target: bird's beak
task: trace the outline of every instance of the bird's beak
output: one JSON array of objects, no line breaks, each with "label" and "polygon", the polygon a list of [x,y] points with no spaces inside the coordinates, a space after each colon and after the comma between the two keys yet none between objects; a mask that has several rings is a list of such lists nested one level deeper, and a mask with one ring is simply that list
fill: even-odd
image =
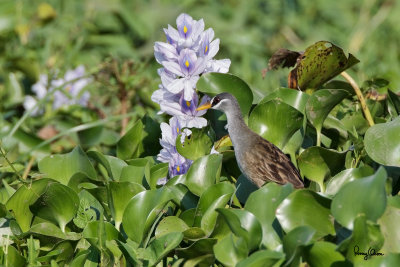
[{"label": "bird's beak", "polygon": [[211,102],[206,102],[206,103],[200,106],[196,109],[198,111],[207,109],[211,108]]}]

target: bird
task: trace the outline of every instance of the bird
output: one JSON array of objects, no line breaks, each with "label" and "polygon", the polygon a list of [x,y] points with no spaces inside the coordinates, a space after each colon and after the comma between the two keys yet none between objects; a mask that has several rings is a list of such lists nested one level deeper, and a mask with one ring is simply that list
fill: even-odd
[{"label": "bird", "polygon": [[215,96],[208,102],[198,107],[197,110],[213,109],[223,111],[227,117],[227,129],[234,148],[235,156],[239,167],[241,171],[246,177],[249,180],[259,188],[267,182],[274,182],[281,185],[291,183],[296,188],[303,188],[304,185],[298,170],[286,155],[276,146],[253,131],[245,124],[239,104],[237,100],[232,94],[224,92]]}]

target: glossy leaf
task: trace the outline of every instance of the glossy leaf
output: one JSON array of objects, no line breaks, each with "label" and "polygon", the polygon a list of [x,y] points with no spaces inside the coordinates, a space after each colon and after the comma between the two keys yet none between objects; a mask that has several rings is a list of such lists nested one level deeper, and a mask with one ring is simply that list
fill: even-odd
[{"label": "glossy leaf", "polygon": [[54,182],[53,183],[49,183],[44,193],[38,198],[34,204],[30,206],[30,209],[34,215],[44,219],[58,224],[62,231],[65,232],[65,228],[66,224],[74,218],[78,209],[79,205],[79,198],[77,194],[70,188],[64,185]]},{"label": "glossy leaf", "polygon": [[92,221],[94,222],[89,223],[83,231],[82,234],[83,236],[91,245],[96,247],[100,249],[106,242],[107,241],[118,240],[120,237],[118,230],[111,224],[108,222]]},{"label": "glossy leaf", "polygon": [[162,178],[167,177],[169,168],[169,164],[167,163],[160,163],[151,167],[150,172],[150,187],[151,189],[155,189],[157,184],[157,181]]},{"label": "glossy leaf", "polygon": [[358,63],[360,61],[351,54],[347,57],[341,48],[330,42],[324,41],[319,41],[307,48],[304,53],[301,60],[297,64],[295,69],[291,71],[290,80],[295,80],[290,82],[292,88],[299,88],[302,90],[309,88],[316,88],[326,82],[333,78],[345,70]]},{"label": "glossy leaf", "polygon": [[214,253],[217,260],[221,262],[225,266],[234,266],[241,261],[247,258],[248,253],[247,242],[243,238],[239,237],[239,238],[232,234],[229,234],[215,245],[214,246]]},{"label": "glossy leaf", "polygon": [[[293,187],[289,184],[283,186],[273,183],[269,183],[256,191],[251,194],[247,200],[246,204],[244,208],[249,211],[252,212],[261,224],[262,230],[262,244],[269,249],[274,250],[282,243],[277,233],[273,227],[273,223],[276,217],[275,216],[276,210],[283,200],[293,191]],[[262,203],[262,208],[260,208],[260,203]]]},{"label": "glossy leaf", "polygon": [[307,226],[316,230],[314,238],[317,239],[327,235],[334,235],[335,231],[333,222],[333,218],[330,212],[330,200],[319,195],[313,191],[306,189],[296,190],[289,195],[279,206],[276,211],[276,216],[285,232],[289,232],[300,226]]},{"label": "glossy leaf", "polygon": [[44,222],[33,225],[29,230],[29,233],[39,235],[51,237],[59,239],[70,240],[79,240],[82,236],[79,234],[71,232],[65,233],[62,232],[61,229],[54,224],[49,222]]},{"label": "glossy leaf", "polygon": [[234,191],[234,185],[227,183],[219,183],[209,187],[202,195],[200,198],[199,203],[196,209],[194,220],[194,226],[202,228],[206,233],[206,234],[210,234],[214,228],[217,218],[218,214],[215,209],[224,207],[231,198]]},{"label": "glossy leaf", "polygon": [[200,197],[204,191],[216,182],[219,177],[221,170],[222,159],[222,155],[216,154],[211,154],[200,158],[193,162],[186,175],[184,184],[185,183],[191,192]]},{"label": "glossy leaf", "polygon": [[124,160],[134,158],[139,156],[138,154],[137,156],[139,145],[142,140],[143,128],[143,124],[141,120],[138,120],[131,129],[128,130],[125,135],[121,137],[117,144],[117,157]]},{"label": "glossy leaf", "polygon": [[310,96],[309,95],[298,90],[294,90],[289,88],[281,88],[264,97],[258,104],[262,104],[272,100],[277,100],[287,104],[291,106],[299,111],[303,114],[305,114],[305,112],[306,104]]},{"label": "glossy leaf", "polygon": [[34,182],[30,186],[22,185],[11,197],[7,202],[6,205],[7,210],[12,210],[13,215],[22,231],[25,232],[29,230],[33,216],[32,212],[30,211],[29,206],[36,202],[36,201],[40,196],[45,191],[48,184],[53,181],[49,179],[41,179]]},{"label": "glossy leaf", "polygon": [[190,160],[195,160],[201,157],[209,154],[213,145],[211,138],[207,134],[207,127],[199,129],[195,128],[191,128],[191,135],[185,137],[184,141],[185,142],[181,143],[181,134],[178,135],[176,139],[176,148],[179,154]]},{"label": "glossy leaf", "polygon": [[358,168],[353,168],[344,170],[341,172],[337,174],[328,181],[326,188],[325,194],[330,196],[334,196],[344,185],[351,181],[372,175],[374,172],[372,168],[366,165]]},{"label": "glossy leaf", "polygon": [[375,161],[383,165],[400,167],[400,134],[399,136],[400,128],[400,118],[397,118],[392,121],[380,124],[377,124],[369,128],[365,134],[364,142],[366,151],[371,158]]},{"label": "glossy leaf", "polygon": [[[22,267],[26,266],[26,259],[21,255],[20,254],[16,248],[12,246],[7,246],[7,254],[5,254],[4,251],[0,251],[4,253],[4,254],[4,260],[7,264],[3,266]],[[5,248],[6,247],[1,248],[4,250]]]},{"label": "glossy leaf", "polygon": [[95,160],[99,163],[106,169],[109,176],[112,180],[117,180],[120,178],[123,167],[127,166],[128,164],[122,160],[118,158],[106,155],[104,155],[101,153],[97,151],[89,151],[87,153],[89,157]]},{"label": "glossy leaf", "polygon": [[155,231],[155,235],[157,239],[158,238],[166,234],[174,232],[183,232],[188,229],[189,229],[189,227],[184,221],[179,218],[175,216],[167,216],[160,221]]},{"label": "glossy leaf", "polygon": [[217,239],[207,238],[203,239],[201,239],[195,242],[189,246],[184,248],[177,248],[176,252],[177,252],[178,257],[187,259],[191,259],[204,255],[212,255],[213,253],[213,246],[217,243]]},{"label": "glossy leaf", "polygon": [[243,80],[238,77],[231,74],[217,73],[208,73],[201,76],[196,85],[197,90],[210,96],[214,96],[220,93],[226,92],[230,93],[235,96],[238,101],[243,115],[247,116],[253,102],[253,94],[249,86]]},{"label": "glossy leaf", "polygon": [[325,190],[324,181],[340,172],[344,168],[344,164],[346,155],[344,152],[338,152],[334,150],[320,147],[310,147],[301,153],[298,159],[298,165],[302,175],[303,175],[309,179],[318,183],[320,187],[322,192]]},{"label": "glossy leaf", "polygon": [[249,119],[249,127],[264,138],[282,149],[284,146],[295,132],[302,127],[303,121],[303,116],[300,111],[299,111],[285,103],[275,100],[270,100],[272,101],[257,105],[251,113]]},{"label": "glossy leaf", "polygon": [[169,252],[177,247],[181,242],[183,238],[183,234],[179,232],[172,232],[155,239],[151,242],[149,246],[146,250],[146,253],[150,260],[149,261],[150,266],[154,266],[159,262],[165,257],[166,257]]},{"label": "glossy leaf", "polygon": [[283,261],[285,256],[282,252],[266,250],[260,250],[256,252],[255,252],[248,257],[248,258],[241,261],[235,266],[240,267],[245,267],[249,266],[256,267],[270,267],[277,266],[278,263]]},{"label": "glossy leaf", "polygon": [[162,187],[161,189],[144,191],[139,193],[132,198],[125,209],[122,221],[124,229],[129,238],[138,243],[141,243],[143,239],[150,229],[157,216],[162,212],[164,207],[169,201],[173,199],[171,195],[169,190],[164,190]]},{"label": "glossy leaf", "polygon": [[344,264],[345,259],[343,255],[336,250],[336,246],[335,244],[323,241],[318,241],[320,242],[315,242],[312,246],[305,250],[304,257],[306,261],[310,266],[323,267],[333,266],[335,265]]},{"label": "glossy leaf", "polygon": [[285,266],[291,265],[292,266],[298,266],[300,262],[300,256],[304,247],[308,245],[315,239],[314,236],[316,232],[314,229],[308,226],[300,226],[290,231],[287,235],[283,237],[283,250],[286,255],[286,262]]},{"label": "glossy leaf", "polygon": [[326,118],[333,108],[349,95],[347,91],[339,89],[323,89],[315,92],[311,95],[307,102],[306,107],[306,114],[307,118],[315,128],[317,132],[317,145],[320,145],[320,140],[321,130],[324,122]]},{"label": "glossy leaf", "polygon": [[241,237],[247,242],[247,248],[251,251],[259,247],[262,237],[262,230],[260,222],[257,219],[251,212],[245,210],[233,209],[226,209],[220,208],[216,210],[222,215],[225,219],[231,230],[236,236]]},{"label": "glossy leaf", "polygon": [[122,221],[124,211],[129,202],[131,198],[140,192],[145,191],[145,188],[141,185],[136,183],[126,182],[109,182],[109,207],[112,215],[114,219],[116,228],[118,229]]},{"label": "glossy leaf", "polygon": [[380,229],[385,239],[383,248],[382,249],[387,252],[400,253],[400,229],[397,224],[400,220],[400,197],[398,196],[388,197],[388,203],[385,211],[381,218],[378,220],[379,226],[380,224]]},{"label": "glossy leaf", "polygon": [[343,186],[333,199],[331,209],[333,215],[338,222],[349,229],[353,229],[353,224],[356,217],[360,214],[364,214],[368,220],[375,221],[382,216],[386,207],[386,199],[385,184],[387,176],[385,169],[381,167],[374,175],[364,178],[355,180]]},{"label": "glossy leaf", "polygon": [[38,164],[40,172],[45,173],[48,177],[56,180],[65,185],[67,185],[71,177],[75,174],[79,172],[84,173],[88,177],[93,180],[97,180],[97,176],[96,172],[86,154],[80,147],[75,147],[70,153],[58,155],[54,155],[48,156],[42,159]]}]

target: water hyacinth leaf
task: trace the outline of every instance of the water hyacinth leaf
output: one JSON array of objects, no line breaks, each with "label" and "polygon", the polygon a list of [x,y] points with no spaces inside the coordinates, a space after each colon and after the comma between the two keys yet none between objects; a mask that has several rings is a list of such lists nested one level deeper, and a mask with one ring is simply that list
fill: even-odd
[{"label": "water hyacinth leaf", "polygon": [[303,151],[298,158],[298,166],[302,174],[310,180],[314,181],[318,183],[322,192],[324,192],[325,188],[324,181],[340,172],[344,167],[346,152],[338,152],[334,150],[313,146],[315,147],[310,147]]},{"label": "water hyacinth leaf", "polygon": [[66,224],[74,218],[78,209],[80,201],[78,196],[75,191],[68,187],[59,183],[53,182],[54,183],[49,183],[45,191],[36,201],[30,208],[33,214],[43,219],[48,220],[55,223],[59,225],[60,228],[64,233]]},{"label": "water hyacinth leaf", "polygon": [[228,202],[230,200],[235,189],[233,185],[229,183],[219,183],[209,187],[201,196],[195,213],[194,222],[193,226],[200,227],[209,235],[213,231],[217,218],[218,214],[216,211],[217,208],[223,208]]},{"label": "water hyacinth leaf", "polygon": [[220,262],[225,266],[233,267],[238,263],[246,258],[247,258],[249,251],[247,247],[247,243],[242,237],[237,237],[233,234],[229,234],[224,238],[214,245],[214,252],[216,259]]},{"label": "water hyacinth leaf", "polygon": [[154,266],[162,260],[167,254],[178,246],[181,242],[183,238],[183,234],[179,232],[172,232],[155,239],[151,242],[146,250],[146,254],[149,258],[149,264],[150,266]]},{"label": "water hyacinth leaf", "polygon": [[213,246],[217,243],[217,239],[209,238],[204,238],[206,239],[201,239],[192,243],[190,246],[183,248],[178,248],[177,247],[176,252],[179,258],[192,259],[201,255],[208,255],[213,254]]},{"label": "water hyacinth leaf", "polygon": [[400,95],[399,95],[395,93],[389,89],[388,92],[388,98],[389,98],[391,103],[396,111],[397,115],[399,115],[400,113]]},{"label": "water hyacinth leaf", "polygon": [[247,116],[253,102],[253,94],[249,86],[243,80],[238,77],[231,74],[217,73],[206,73],[201,76],[197,83],[197,90],[208,95],[212,97],[220,93],[226,92],[230,93],[235,96],[238,101],[243,115]]},{"label": "water hyacinth leaf", "polygon": [[26,132],[21,129],[17,129],[12,137],[6,137],[3,141],[3,143],[6,143],[12,140],[18,140],[18,147],[20,152],[30,153],[32,148],[33,149],[35,150],[31,153],[39,159],[41,159],[50,154],[50,145],[44,145],[36,149],[37,146],[43,142],[43,140],[36,136],[32,134],[30,134]]},{"label": "water hyacinth leaf", "polygon": [[29,233],[37,235],[47,236],[65,240],[79,240],[81,237],[81,235],[76,233],[71,232],[65,233],[62,232],[59,227],[58,228],[55,224],[48,222],[43,222],[34,225],[29,229]]},{"label": "water hyacinth leaf", "polygon": [[400,128],[400,118],[397,118],[392,121],[375,125],[369,128],[365,134],[364,143],[366,152],[373,160],[383,165],[400,167],[400,134],[399,136]]},{"label": "water hyacinth leaf", "polygon": [[155,189],[157,184],[157,181],[162,178],[166,177],[168,175],[169,165],[168,163],[160,163],[151,167],[150,172],[150,187],[151,189]]},{"label": "water hyacinth leaf", "polygon": [[286,255],[286,262],[284,266],[298,266],[300,262],[300,256],[304,247],[308,245],[315,239],[314,236],[316,232],[312,227],[306,226],[301,226],[294,229],[288,233],[283,238],[283,250]]},{"label": "water hyacinth leaf", "polygon": [[102,136],[104,127],[102,126],[96,126],[98,127],[94,127],[83,130],[78,132],[78,136],[80,143],[83,147],[87,147],[94,146],[100,143],[102,139]]},{"label": "water hyacinth leaf", "polygon": [[183,232],[184,236],[185,239],[192,240],[198,240],[202,238],[206,237],[206,232],[205,234],[204,230],[198,227],[191,227]]},{"label": "water hyacinth leaf", "polygon": [[112,215],[114,219],[116,228],[118,229],[122,221],[123,214],[126,207],[131,198],[140,192],[145,191],[145,188],[141,185],[136,183],[128,182],[109,182],[109,207]]},{"label": "water hyacinth leaf", "polygon": [[123,136],[121,138],[117,143],[117,157],[124,160],[133,158],[138,156],[140,155],[136,155],[140,144],[142,140],[143,128],[143,124],[141,120],[138,120],[128,132]]},{"label": "water hyacinth leaf", "polygon": [[372,257],[360,264],[360,266],[371,267],[379,266],[380,267],[387,267],[398,266],[400,263],[400,254],[396,253],[384,253],[384,256],[380,256]]},{"label": "water hyacinth leaf", "polygon": [[103,247],[106,241],[119,240],[120,238],[120,234],[116,228],[110,223],[105,221],[105,222],[101,220],[102,221],[94,221],[89,223],[85,228],[82,233],[83,237],[93,246],[98,248],[99,249]]},{"label": "water hyacinth leaf", "polygon": [[249,266],[256,267],[267,267],[280,266],[280,264],[277,264],[283,261],[285,256],[282,252],[266,250],[259,250],[250,255],[248,258],[241,261],[235,266],[240,267],[245,267]]},{"label": "water hyacinth leaf", "polygon": [[383,249],[384,251],[396,253],[400,253],[400,242],[399,244],[400,236],[400,228],[398,227],[398,223],[400,220],[400,196],[393,196],[388,198],[388,203],[385,211],[381,218],[379,218],[378,222],[380,226],[380,229],[385,239]]},{"label": "water hyacinth leaf", "polygon": [[320,137],[323,124],[326,118],[333,108],[349,95],[347,91],[340,89],[323,89],[315,92],[310,96],[307,102],[306,107],[306,114],[307,118],[315,128],[317,132],[317,145],[320,145]]},{"label": "water hyacinth leaf", "polygon": [[352,181],[342,187],[333,199],[331,207],[332,214],[339,223],[349,229],[353,229],[353,224],[356,217],[360,214],[364,214],[368,220],[375,221],[382,216],[386,207],[386,199],[385,184],[387,177],[386,170],[381,166],[376,173],[368,177]]},{"label": "water hyacinth leaf", "polygon": [[235,186],[236,186],[236,190],[235,194],[238,200],[242,203],[246,203],[249,196],[251,194],[259,188],[241,173],[237,180]]},{"label": "water hyacinth leaf", "polygon": [[29,186],[23,185],[13,194],[7,202],[6,205],[7,210],[12,210],[13,215],[22,231],[25,232],[29,230],[33,216],[29,208],[30,205],[36,202],[40,195],[45,191],[48,184],[53,181],[49,179],[41,179],[34,182]]},{"label": "water hyacinth leaf", "polygon": [[4,258],[2,258],[7,265],[3,265],[5,266],[22,267],[26,266],[26,260],[18,251],[15,247],[11,246],[7,246],[7,254],[2,251],[0,251],[0,252]]},{"label": "water hyacinth leaf", "polygon": [[196,207],[199,200],[197,196],[190,192],[188,188],[183,184],[177,183],[179,184],[173,185],[166,185],[164,186],[166,190],[170,190],[173,197],[173,201],[179,206],[181,210],[186,210],[191,209]]},{"label": "water hyacinth leaf", "polygon": [[155,155],[160,151],[161,147],[158,142],[154,142],[154,140],[157,140],[161,135],[161,131],[159,123],[157,122],[147,114],[142,118],[143,127],[142,140],[143,147],[143,151],[140,156],[142,157]]},{"label": "water hyacinth leaf", "polygon": [[361,214],[355,218],[353,230],[351,236],[338,245],[337,250],[344,254],[346,258],[351,261],[357,266],[364,266],[364,262],[374,257],[364,255],[355,253],[355,252],[362,253],[367,253],[373,249],[374,249],[376,253],[380,251],[384,243],[384,238],[381,232],[380,233],[379,225],[375,224],[368,220],[364,214]]},{"label": "water hyacinth leaf", "polygon": [[331,202],[330,199],[325,198],[313,191],[306,189],[302,190],[296,190],[289,195],[279,206],[276,211],[276,216],[282,227],[285,232],[289,232],[300,226],[306,226],[315,229],[314,239],[318,239],[327,235],[335,235],[334,221],[330,211],[330,206]]},{"label": "water hyacinth leaf", "polygon": [[89,157],[93,159],[99,163],[106,169],[108,174],[111,179],[116,180],[120,178],[123,167],[127,166],[128,164],[124,161],[118,158],[106,155],[104,155],[101,153],[97,151],[88,151],[87,154]]},{"label": "water hyacinth leaf", "polygon": [[191,128],[191,135],[185,137],[183,143],[181,143],[181,134],[178,135],[176,139],[176,148],[179,154],[186,158],[191,160],[195,160],[201,157],[209,154],[213,145],[211,138],[207,134],[207,128],[205,127],[200,129],[196,128]]},{"label": "water hyacinth leaf", "polygon": [[228,209],[220,208],[216,210],[222,215],[226,221],[231,230],[236,236],[241,237],[247,242],[247,246],[250,251],[255,249],[259,247],[262,237],[262,230],[260,222],[257,219],[251,212],[245,210],[233,209]]},{"label": "water hyacinth leaf", "polygon": [[159,223],[155,231],[155,237],[158,238],[166,234],[168,234],[174,232],[183,232],[188,229],[189,229],[189,226],[182,220],[178,217],[174,216],[170,216],[163,218]]},{"label": "water hyacinth leaf", "polygon": [[320,267],[325,266],[329,266],[341,264],[344,264],[345,259],[343,255],[336,250],[336,246],[335,244],[323,241],[318,241],[313,244],[305,250],[304,257],[305,261],[312,266]]},{"label": "water hyacinth leaf", "polygon": [[185,183],[191,192],[198,196],[201,196],[203,192],[217,181],[220,175],[222,162],[222,155],[216,154],[209,154],[211,155],[204,156],[194,161],[186,174],[184,185]]},{"label": "water hyacinth leaf", "polygon": [[333,177],[327,183],[325,194],[329,196],[334,196],[342,187],[343,186],[349,182],[358,179],[372,175],[374,172],[372,168],[366,165],[358,168],[353,168],[344,170]]},{"label": "water hyacinth leaf", "polygon": [[[282,186],[274,183],[269,183],[256,191],[251,194],[247,200],[244,209],[252,212],[261,224],[262,230],[262,244],[269,249],[274,250],[281,244],[281,240],[272,225],[276,217],[275,214],[276,210],[282,201],[293,191],[293,187],[290,183]],[[263,203],[263,208],[260,208],[260,203]]]},{"label": "water hyacinth leaf", "polygon": [[277,100],[289,105],[301,112],[303,114],[305,114],[305,110],[306,104],[310,96],[309,95],[298,90],[294,90],[289,88],[281,88],[264,97],[258,104],[262,104],[272,100]]},{"label": "water hyacinth leaf", "polygon": [[76,147],[69,153],[58,155],[54,155],[48,156],[44,158],[38,163],[39,171],[45,174],[49,177],[56,180],[65,185],[67,185],[71,177],[75,174],[79,172],[84,173],[88,177],[93,180],[97,180],[97,175],[95,170],[93,166],[84,151],[80,147]]},{"label": "water hyacinth leaf", "polygon": [[289,78],[289,87],[292,88],[304,90],[308,88],[318,88],[319,86],[333,78],[345,70],[358,63],[360,61],[351,54],[347,57],[341,48],[330,42],[324,41],[319,41],[307,48],[304,53],[301,59],[290,73]]},{"label": "water hyacinth leaf", "polygon": [[100,203],[95,197],[86,190],[83,190],[79,192],[78,196],[80,200],[80,203],[76,217],[73,220],[74,224],[78,227],[82,229],[84,229],[89,222],[96,220],[101,216],[99,215],[104,213],[104,211],[103,207]]},{"label": "water hyacinth leaf", "polygon": [[264,138],[278,147],[282,149],[293,134],[302,127],[303,121],[303,116],[301,112],[285,103],[275,100],[270,100],[272,101],[257,105],[251,113],[249,119],[249,127]]},{"label": "water hyacinth leaf", "polygon": [[[203,255],[195,258],[189,259],[187,260],[183,266],[186,267],[192,267],[204,265],[209,266],[213,266],[211,265],[215,262],[215,258],[213,254],[209,254],[207,255]],[[175,265],[171,267],[177,267],[180,265]]]},{"label": "water hyacinth leaf", "polygon": [[137,243],[141,243],[144,237],[147,233],[158,215],[162,212],[164,207],[167,203],[173,199],[169,190],[161,188],[156,190],[149,190],[141,192],[134,196],[129,202],[125,209],[122,221],[124,229],[128,237]]}]

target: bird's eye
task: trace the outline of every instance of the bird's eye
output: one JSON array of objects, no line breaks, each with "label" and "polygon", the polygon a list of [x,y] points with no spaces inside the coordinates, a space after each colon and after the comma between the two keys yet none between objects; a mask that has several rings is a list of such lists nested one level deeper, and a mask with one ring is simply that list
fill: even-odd
[{"label": "bird's eye", "polygon": [[214,106],[218,104],[221,100],[218,96],[214,98],[212,102],[212,106]]}]

